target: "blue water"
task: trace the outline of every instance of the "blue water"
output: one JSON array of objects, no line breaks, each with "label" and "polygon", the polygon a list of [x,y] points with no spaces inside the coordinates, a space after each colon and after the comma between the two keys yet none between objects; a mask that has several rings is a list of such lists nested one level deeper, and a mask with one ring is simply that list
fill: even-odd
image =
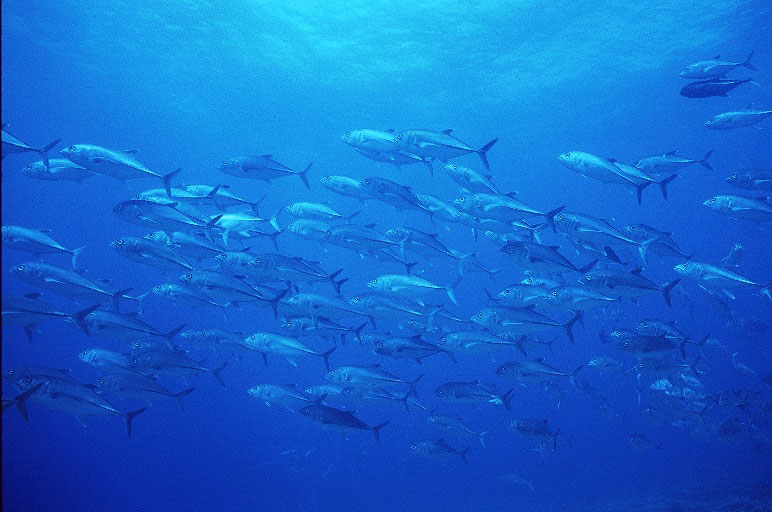
[{"label": "blue water", "polygon": [[[267,193],[260,212],[269,214],[294,201],[324,201],[345,214],[364,209],[355,221],[384,230],[401,225],[438,233],[447,246],[474,252],[491,268],[504,268],[494,279],[470,273],[457,290],[460,306],[448,306],[454,314],[467,319],[485,305],[485,294],[522,279],[522,271],[484,237],[475,243],[468,227],[433,225],[425,215],[334,195],[318,183],[326,175],[382,176],[450,201],[459,191],[436,161],[433,179],[421,164],[397,168],[366,159],[339,140],[351,128],[454,130],[454,135],[476,148],[498,136],[488,156],[497,187],[544,211],[563,205],[623,225],[642,222],[666,231],[697,260],[717,264],[736,241],[745,247],[739,272],[763,284],[772,281],[772,236],[769,226],[724,217],[701,205],[711,195],[739,193],[722,179],[741,167],[772,167],[772,124],[722,132],[702,127],[711,116],[751,104],[762,109],[772,107],[772,7],[765,1],[609,2],[601,9],[570,2],[372,2],[364,3],[252,2],[2,2],[2,118],[14,135],[34,146],[61,138],[55,151],[77,142],[119,149],[140,148],[137,159],[163,175],[181,166],[176,183],[228,184],[236,195],[254,200]],[[229,359],[222,389],[209,375],[165,380],[174,391],[195,385],[182,413],[172,401],[157,401],[135,420],[132,437],[127,438],[120,417],[92,417],[82,426],[73,416],[29,402],[29,423],[11,409],[2,414],[3,504],[7,510],[494,510],[631,510],[645,500],[700,499],[757,495],[772,479],[770,415],[758,405],[772,395],[762,378],[738,374],[728,357],[731,352],[761,376],[772,372],[770,301],[756,293],[740,291],[730,305],[735,321],[726,323],[692,282],[684,281],[671,309],[657,293],[624,303],[618,320],[594,310],[576,330],[575,346],[556,330],[553,350],[533,354],[566,371],[598,355],[613,355],[630,368],[636,360],[598,338],[601,328],[631,328],[646,316],[671,321],[697,339],[709,334],[727,349],[708,353],[703,381],[708,396],[735,389],[758,395],[760,401],[745,409],[710,402],[705,427],[693,432],[646,419],[647,392],[638,404],[635,372],[604,376],[586,367],[578,376],[600,390],[619,418],[603,416],[593,398],[563,382],[560,401],[536,384],[520,386],[493,373],[501,361],[523,358],[516,352],[486,356],[430,357],[423,364],[385,359],[350,342],[331,355],[331,365],[383,363],[392,373],[411,379],[423,372],[418,398],[429,408],[464,418],[474,429],[491,430],[484,449],[473,439],[433,429],[422,410],[362,404],[354,409],[368,425],[390,420],[377,444],[370,433],[325,431],[301,415],[255,401],[245,390],[258,383],[313,385],[324,381],[324,366],[314,357],[293,366],[275,356],[266,368],[258,354],[235,359],[229,353],[203,354],[210,367]],[[143,236],[148,230],[119,220],[110,209],[159,182],[149,178],[123,184],[103,175],[78,183],[36,181],[19,173],[34,157],[21,153],[2,160],[2,224],[44,229],[66,247],[86,246],[79,263],[91,277],[109,279],[112,289],[133,288],[135,295],[179,277],[122,258],[108,244],[122,236]],[[654,186],[644,191],[641,207],[627,190],[586,179],[564,168],[556,158],[566,151],[584,151],[627,162],[673,150],[696,158],[712,148],[712,173],[698,166],[687,169],[670,185],[667,202]],[[77,359],[85,348],[127,349],[119,341],[89,336],[64,322],[51,322],[29,343],[19,325],[3,325],[3,367],[29,365],[68,368],[80,382],[96,382],[100,372]],[[163,332],[185,322],[188,328],[218,327],[248,332],[280,330],[269,310],[248,305],[227,315],[211,309],[191,310],[150,298],[143,319]],[[755,74],[741,69],[731,76],[753,76],[763,87],[740,86],[726,98],[688,99],[677,94],[686,81],[677,75],[687,64],[719,54],[737,62],[754,50]],[[343,267],[345,298],[366,290],[369,279],[403,269],[332,246],[321,246],[286,233],[279,237],[280,252],[319,261],[328,272]],[[295,170],[312,162],[309,191],[293,177],[267,183],[225,176],[215,166],[233,155],[268,153]],[[445,404],[431,392],[445,381],[479,379],[514,390],[511,414],[500,407]],[[556,450],[539,453],[537,443],[508,429],[514,417],[545,418],[562,433]],[[457,457],[438,460],[417,457],[409,448],[417,440],[444,438],[457,450],[471,444],[468,467]],[[31,255],[3,247],[3,295],[39,292],[8,274],[11,267],[32,259]],[[644,273],[659,284],[676,278],[674,259],[653,257]],[[435,283],[451,283],[457,275],[455,265],[417,266]],[[731,437],[718,435],[718,425],[732,417],[751,427]],[[544,238],[574,261],[583,261],[564,239],[546,230]],[[69,312],[88,305],[44,292],[45,301]],[[643,434],[661,449],[642,449],[628,443],[629,434]],[[478,158],[468,154],[453,161],[483,171]],[[50,254],[41,260],[66,267],[68,257]],[[509,473],[531,482],[534,489],[500,478]],[[119,410],[136,409],[142,402],[113,400]],[[252,250],[272,252],[270,241],[256,239]],[[761,319],[761,329],[742,327],[747,318]],[[16,394],[4,381],[3,398]]]}]

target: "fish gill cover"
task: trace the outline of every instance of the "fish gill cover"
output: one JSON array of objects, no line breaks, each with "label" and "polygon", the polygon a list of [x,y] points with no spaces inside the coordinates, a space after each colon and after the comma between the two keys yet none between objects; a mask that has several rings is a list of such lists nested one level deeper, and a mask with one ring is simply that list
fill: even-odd
[{"label": "fish gill cover", "polygon": [[772,510],[772,353],[772,232],[771,7],[763,1],[629,2],[335,2],[3,2],[2,7],[2,296],[2,500],[6,510],[643,510]]}]

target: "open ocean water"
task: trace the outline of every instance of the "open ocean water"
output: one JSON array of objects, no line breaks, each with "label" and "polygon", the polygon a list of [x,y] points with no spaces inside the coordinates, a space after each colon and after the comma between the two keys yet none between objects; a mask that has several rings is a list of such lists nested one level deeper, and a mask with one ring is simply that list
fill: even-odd
[{"label": "open ocean water", "polygon": [[[772,205],[772,119],[763,119],[772,108],[772,6],[768,1],[608,2],[483,1],[369,2],[2,1],[2,296],[2,503],[5,511],[90,510],[583,511],[772,511]],[[754,126],[706,126],[706,121],[728,111],[756,117]],[[272,396],[247,392],[257,385],[277,385]],[[223,331],[216,340],[195,340],[207,328]],[[172,301],[160,293],[165,283],[184,296]],[[468,167],[472,183],[450,175]],[[341,194],[331,190],[331,182],[350,184]],[[750,181],[725,179],[747,171]]]}]

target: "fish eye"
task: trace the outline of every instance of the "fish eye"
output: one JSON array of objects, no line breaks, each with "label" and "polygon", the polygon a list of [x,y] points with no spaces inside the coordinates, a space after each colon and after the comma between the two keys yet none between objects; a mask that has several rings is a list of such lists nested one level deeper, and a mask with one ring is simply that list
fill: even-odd
[{"label": "fish eye", "polygon": [[571,154],[572,153],[568,152],[563,156],[568,157],[572,156],[571,155]]},{"label": "fish eye", "polygon": [[508,295],[510,294],[510,290],[509,289],[505,289],[504,291],[504,295]]},{"label": "fish eye", "polygon": [[373,279],[371,282],[372,284],[376,284],[377,283],[377,279]]},{"label": "fish eye", "polygon": [[370,179],[368,178],[364,180],[364,182],[366,185],[370,183]]},{"label": "fish eye", "polygon": [[23,266],[25,265],[20,265],[16,268],[20,271],[23,271],[25,267]]},{"label": "fish eye", "polygon": [[557,291],[552,291],[551,295],[554,297],[558,296],[557,295]]},{"label": "fish eye", "polygon": [[190,273],[189,273],[185,275],[185,278],[189,280],[193,279],[192,278],[192,274]]},{"label": "fish eye", "polygon": [[645,328],[647,327],[647,323],[646,322],[642,322],[642,327]]},{"label": "fish eye", "polygon": [[355,297],[354,297],[353,301],[355,302],[359,302],[360,298],[361,297],[357,296]]},{"label": "fish eye", "polygon": [[23,380],[23,382],[26,386],[27,385],[31,384],[32,380],[28,377]]},{"label": "fish eye", "polygon": [[730,179],[734,180],[737,179],[737,174],[732,174],[730,177]]},{"label": "fish eye", "polygon": [[402,137],[402,134],[400,133],[401,134],[397,134],[396,138],[399,139],[403,138]]},{"label": "fish eye", "polygon": [[121,210],[123,208],[123,204],[119,204],[115,206],[116,210]]},{"label": "fish eye", "polygon": [[334,377],[334,371],[333,373],[332,371],[328,373],[328,376],[333,377]]},{"label": "fish eye", "polygon": [[561,220],[563,219],[563,215],[561,214],[560,213],[557,217],[557,220]]},{"label": "fish eye", "polygon": [[586,281],[590,281],[591,280],[591,276],[589,275],[588,275],[585,277]]},{"label": "fish eye", "polygon": [[526,284],[531,284],[533,283],[533,279],[532,278],[528,278],[527,280],[526,278]]},{"label": "fish eye", "polygon": [[99,385],[104,385],[105,383],[105,379],[103,378],[101,378],[98,382]]},{"label": "fish eye", "polygon": [[452,167],[452,169],[457,169],[457,166],[458,165],[454,164],[450,167]]},{"label": "fish eye", "polygon": [[710,199],[711,204],[712,203],[715,203],[716,202],[716,198],[714,197]]},{"label": "fish eye", "polygon": [[327,237],[331,236],[331,230],[327,230],[325,233],[326,238]]},{"label": "fish eye", "polygon": [[226,161],[225,159],[222,163],[223,166],[226,166],[228,163],[227,159]]},{"label": "fish eye", "polygon": [[139,348],[141,347],[141,343],[137,341],[133,345],[134,348]]},{"label": "fish eye", "polygon": [[69,147],[68,150],[69,151],[75,151],[76,149],[74,145],[73,145]]},{"label": "fish eye", "polygon": [[119,239],[117,242],[118,245],[123,245],[123,243],[124,243],[122,239]]},{"label": "fish eye", "polygon": [[478,314],[478,318],[483,318],[484,314],[483,316],[483,312],[479,312]]},{"label": "fish eye", "polygon": [[465,201],[465,197],[463,196],[459,198],[459,202],[463,202]]},{"label": "fish eye", "polygon": [[137,366],[138,364],[138,360],[139,359],[136,358],[132,359],[131,363],[133,366]]},{"label": "fish eye", "polygon": [[441,340],[444,344],[447,340],[447,337],[443,337],[442,336]]}]

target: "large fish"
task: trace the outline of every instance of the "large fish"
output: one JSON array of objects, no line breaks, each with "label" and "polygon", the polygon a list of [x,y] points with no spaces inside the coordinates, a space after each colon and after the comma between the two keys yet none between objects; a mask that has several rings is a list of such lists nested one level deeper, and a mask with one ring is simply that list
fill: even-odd
[{"label": "large fish", "polygon": [[585,152],[572,151],[560,155],[559,159],[563,165],[575,172],[585,177],[590,178],[609,184],[615,184],[624,185],[635,190],[640,205],[641,191],[651,183],[650,181],[640,181],[622,171],[613,161]]},{"label": "large fish", "polygon": [[320,181],[323,187],[335,193],[340,195],[357,199],[363,201],[371,197],[363,189],[359,180],[357,180],[348,176],[338,175],[331,175],[323,178]]},{"label": "large fish", "polygon": [[745,127],[753,127],[758,129],[762,128],[757,124],[772,116],[772,110],[759,110],[747,108],[745,110],[725,112],[717,115],[705,122],[704,126],[711,129],[724,130]]},{"label": "large fish", "polygon": [[495,308],[484,308],[471,317],[471,321],[491,331],[504,331],[518,335],[528,335],[559,327],[564,328],[570,341],[574,343],[573,327],[576,322],[581,319],[581,311],[577,312],[568,322],[562,324],[556,322],[550,318],[535,311],[533,307],[519,308],[507,308],[497,307]]},{"label": "large fish", "polygon": [[384,274],[372,280],[366,285],[371,289],[381,293],[387,293],[405,297],[422,297],[432,292],[439,290],[444,290],[453,303],[458,305],[455,293],[455,289],[459,283],[460,278],[449,286],[440,286],[420,277],[406,274]]},{"label": "large fish", "polygon": [[219,219],[219,215],[210,219],[193,216],[181,210],[178,202],[161,202],[154,200],[139,199],[123,201],[114,206],[112,210],[115,215],[127,222],[140,226],[163,230],[174,231],[178,229],[185,230],[197,230],[201,229],[210,230]]},{"label": "large fish", "polygon": [[370,198],[389,204],[400,210],[407,210],[412,209],[425,210],[423,203],[419,200],[410,187],[405,186],[385,178],[371,176],[364,179],[360,182],[361,188],[368,194]]},{"label": "large fish", "polygon": [[734,186],[748,190],[759,190],[772,192],[772,169],[745,169],[734,173],[725,179],[726,182]]},{"label": "large fish", "polygon": [[165,375],[188,376],[186,375],[205,373],[212,374],[221,386],[225,385],[220,373],[227,366],[228,362],[226,361],[216,368],[211,368],[203,365],[199,362],[192,359],[183,352],[179,351],[172,351],[165,347],[151,347],[138,351],[135,355],[132,364],[136,371],[140,373],[158,375]]},{"label": "large fish", "polygon": [[475,149],[451,135],[453,130],[448,129],[440,132],[420,129],[404,130],[396,135],[397,141],[401,148],[412,154],[418,155],[429,160],[437,159],[443,162],[456,157],[472,153],[476,153],[486,169],[490,168],[487,157],[487,153],[498,139],[493,139],[479,149]]},{"label": "large fish", "polygon": [[513,241],[508,243],[501,248],[501,252],[516,261],[522,268],[529,270],[534,270],[553,273],[561,273],[573,271],[582,273],[588,271],[595,266],[597,260],[592,261],[583,267],[577,267],[558,252],[559,246],[546,246],[525,241]]},{"label": "large fish", "polygon": [[22,325],[28,340],[32,341],[37,324],[52,320],[61,319],[71,321],[87,333],[87,327],[83,319],[101,305],[96,305],[78,312],[71,314],[59,311],[39,300],[40,294],[30,293],[23,296],[7,295],[2,295],[2,325]]},{"label": "large fish", "polygon": [[4,225],[2,228],[2,243],[4,248],[10,248],[23,251],[28,252],[36,256],[43,254],[66,253],[71,255],[72,266],[76,268],[77,257],[84,248],[72,249],[68,249],[63,246],[54,240],[47,234],[49,230],[38,230],[26,228],[18,226]]},{"label": "large fish", "polygon": [[553,433],[548,425],[548,420],[533,419],[528,418],[514,420],[510,425],[510,428],[514,428],[519,434],[530,438],[539,440],[543,446],[548,442],[552,441],[552,450],[555,450],[558,436],[560,432],[560,427]]},{"label": "large fish", "polygon": [[341,136],[341,140],[345,143],[353,147],[366,153],[392,153],[401,150],[397,140],[395,130],[383,131],[368,129],[350,130]]},{"label": "large fish", "polygon": [[472,169],[454,164],[447,164],[444,168],[448,174],[458,185],[472,193],[500,194],[499,190],[492,182],[492,176],[480,174]]},{"label": "large fish", "polygon": [[111,247],[117,251],[120,255],[137,262],[164,270],[193,270],[193,266],[183,257],[171,248],[171,246],[144,238],[128,237],[124,237],[110,243]]},{"label": "large fish", "polygon": [[488,219],[508,224],[519,221],[529,217],[538,216],[544,216],[550,224],[557,213],[561,211],[566,207],[560,207],[547,212],[537,210],[514,198],[514,194],[504,195],[496,195],[477,193],[475,194],[465,194],[454,200],[453,204],[470,215],[484,219]]},{"label": "large fish", "polygon": [[480,444],[484,447],[485,445],[484,438],[490,431],[477,432],[465,423],[463,419],[437,413],[432,411],[427,421],[430,425],[450,431],[458,433],[466,434],[478,437]]},{"label": "large fish", "polygon": [[437,387],[434,391],[435,396],[449,402],[475,404],[488,403],[494,405],[503,405],[508,410],[510,410],[510,402],[513,389],[510,389],[503,394],[498,393],[494,386],[486,384],[478,380],[474,381],[460,381],[448,382]]},{"label": "large fish", "polygon": [[336,279],[343,270],[343,267],[332,273],[328,273],[320,268],[320,262],[308,260],[301,257],[293,257],[277,253],[263,253],[255,255],[250,264],[261,277],[269,277],[294,282],[329,282],[338,295],[342,286],[349,278]]},{"label": "large fish", "polygon": [[170,185],[170,180],[179,173],[180,169],[163,175],[151,170],[135,159],[133,155],[137,151],[117,151],[94,145],[76,144],[62,150],[61,154],[67,159],[87,169],[93,173],[107,175],[122,181],[148,177],[154,177],[162,180],[167,196],[171,196]]},{"label": "large fish", "polygon": [[412,337],[387,337],[374,343],[373,347],[373,351],[378,354],[384,355],[398,359],[413,359],[421,364],[423,358],[439,353],[445,353],[453,362],[457,362],[455,356],[449,351],[427,342],[423,340],[421,335],[416,335]]},{"label": "large fish", "polygon": [[301,414],[318,423],[327,428],[331,428],[345,431],[353,429],[362,430],[371,430],[377,442],[379,440],[379,433],[382,428],[386,426],[390,422],[386,421],[374,426],[369,426],[359,419],[350,411],[345,411],[319,404],[314,404],[305,407],[300,410]]},{"label": "large fish", "polygon": [[218,170],[226,174],[238,177],[255,179],[265,181],[270,181],[282,177],[296,175],[301,179],[306,188],[310,188],[307,177],[307,173],[313,164],[313,162],[309,163],[303,171],[296,171],[280,163],[276,162],[271,154],[265,154],[257,156],[238,156],[227,159],[218,165]]},{"label": "large fish", "polygon": [[176,393],[169,390],[157,382],[152,378],[136,373],[116,373],[103,375],[95,385],[95,389],[102,393],[113,394],[122,397],[137,398],[143,400],[152,400],[161,397],[171,398],[176,399],[181,410],[184,408],[182,398],[193,392],[195,388],[191,387]]},{"label": "large fish", "polygon": [[278,318],[277,306],[282,297],[286,294],[287,290],[282,291],[272,298],[268,298],[251,286],[238,278],[230,276],[224,273],[215,271],[202,270],[189,272],[179,277],[184,284],[194,290],[214,300],[220,300],[233,303],[262,301],[270,303],[275,318]]},{"label": "large fish", "polygon": [[435,440],[426,440],[413,443],[410,448],[415,453],[426,457],[439,458],[445,458],[451,455],[459,455],[467,466],[469,464],[466,455],[470,447],[467,447],[460,451],[456,450],[446,443],[443,438]]},{"label": "large fish", "polygon": [[338,367],[327,373],[324,378],[333,382],[350,386],[372,388],[386,385],[403,384],[408,385],[412,393],[417,396],[416,383],[425,375],[421,373],[418,377],[411,381],[404,380],[382,369],[380,364],[368,366],[357,366],[351,365]]},{"label": "large fish", "polygon": [[717,77],[722,77],[732,71],[740,67],[744,67],[753,71],[758,70],[749,62],[755,52],[751,52],[744,62],[733,62],[721,60],[721,55],[717,55],[711,59],[703,61],[699,61],[689,65],[680,74],[681,77],[688,79],[705,79]]},{"label": "large fish", "polygon": [[49,167],[49,162],[47,152],[59,143],[60,139],[53,141],[41,148],[35,148],[23,142],[5,130],[9,126],[3,122],[2,127],[2,158],[5,158],[7,155],[17,153],[34,152],[38,153],[42,156],[45,167]]},{"label": "large fish", "polygon": [[543,382],[554,379],[558,377],[568,377],[573,386],[577,388],[576,376],[583,367],[581,364],[570,373],[560,371],[545,362],[542,357],[534,361],[526,360],[505,362],[497,368],[496,374],[512,378],[519,382]]},{"label": "large fish", "polygon": [[113,311],[95,310],[84,317],[82,321],[86,328],[86,334],[95,335],[127,341],[143,339],[151,337],[159,337],[170,340],[184,328],[184,324],[168,332],[163,333],[142,321],[133,313],[121,313]]},{"label": "large fish", "polygon": [[655,155],[643,158],[634,165],[642,171],[649,174],[662,173],[667,173],[671,174],[684,168],[696,163],[701,165],[707,169],[712,171],[713,169],[707,161],[714,150],[710,150],[700,160],[679,156],[675,150],[661,155]]},{"label": "large fish", "polygon": [[639,269],[630,271],[615,269],[602,269],[588,272],[583,275],[579,282],[592,289],[610,297],[622,297],[635,298],[656,291],[662,292],[666,303],[671,306],[670,291],[681,279],[673,280],[662,287],[642,276]]},{"label": "large fish", "polygon": [[760,87],[762,86],[752,79],[738,80],[728,80],[715,77],[708,80],[689,83],[681,89],[680,94],[685,97],[694,98],[705,98],[715,96],[729,97],[727,93],[742,84],[749,83]]},{"label": "large fish", "polygon": [[247,392],[253,397],[262,402],[269,407],[273,405],[281,405],[290,410],[295,410],[292,408],[300,404],[314,402],[314,400],[302,392],[296,389],[295,385],[286,385],[260,384],[249,388]]},{"label": "large fish", "polygon": [[21,170],[22,174],[31,178],[49,181],[72,181],[80,183],[85,179],[95,175],[86,169],[66,159],[50,159],[47,167],[45,161],[38,161],[29,164]]},{"label": "large fish", "polygon": [[703,205],[708,207],[724,215],[737,219],[743,219],[758,222],[767,222],[772,221],[772,205],[767,201],[768,197],[761,197],[756,199],[732,195],[720,195],[704,201]]},{"label": "large fish", "polygon": [[714,290],[721,291],[730,298],[735,298],[731,290],[751,288],[759,288],[762,293],[772,300],[772,294],[770,291],[772,283],[764,285],[751,280],[725,268],[706,263],[692,261],[688,261],[675,266],[674,270],[682,276],[696,282],[701,286],[709,290]]},{"label": "large fish", "polygon": [[313,355],[322,357],[326,368],[329,372],[329,356],[337,347],[333,347],[325,352],[318,352],[296,339],[273,333],[263,332],[258,332],[247,336],[243,341],[243,345],[252,350],[260,352],[266,365],[268,354],[272,354],[285,357],[292,365],[297,366],[294,360],[297,356]]}]

